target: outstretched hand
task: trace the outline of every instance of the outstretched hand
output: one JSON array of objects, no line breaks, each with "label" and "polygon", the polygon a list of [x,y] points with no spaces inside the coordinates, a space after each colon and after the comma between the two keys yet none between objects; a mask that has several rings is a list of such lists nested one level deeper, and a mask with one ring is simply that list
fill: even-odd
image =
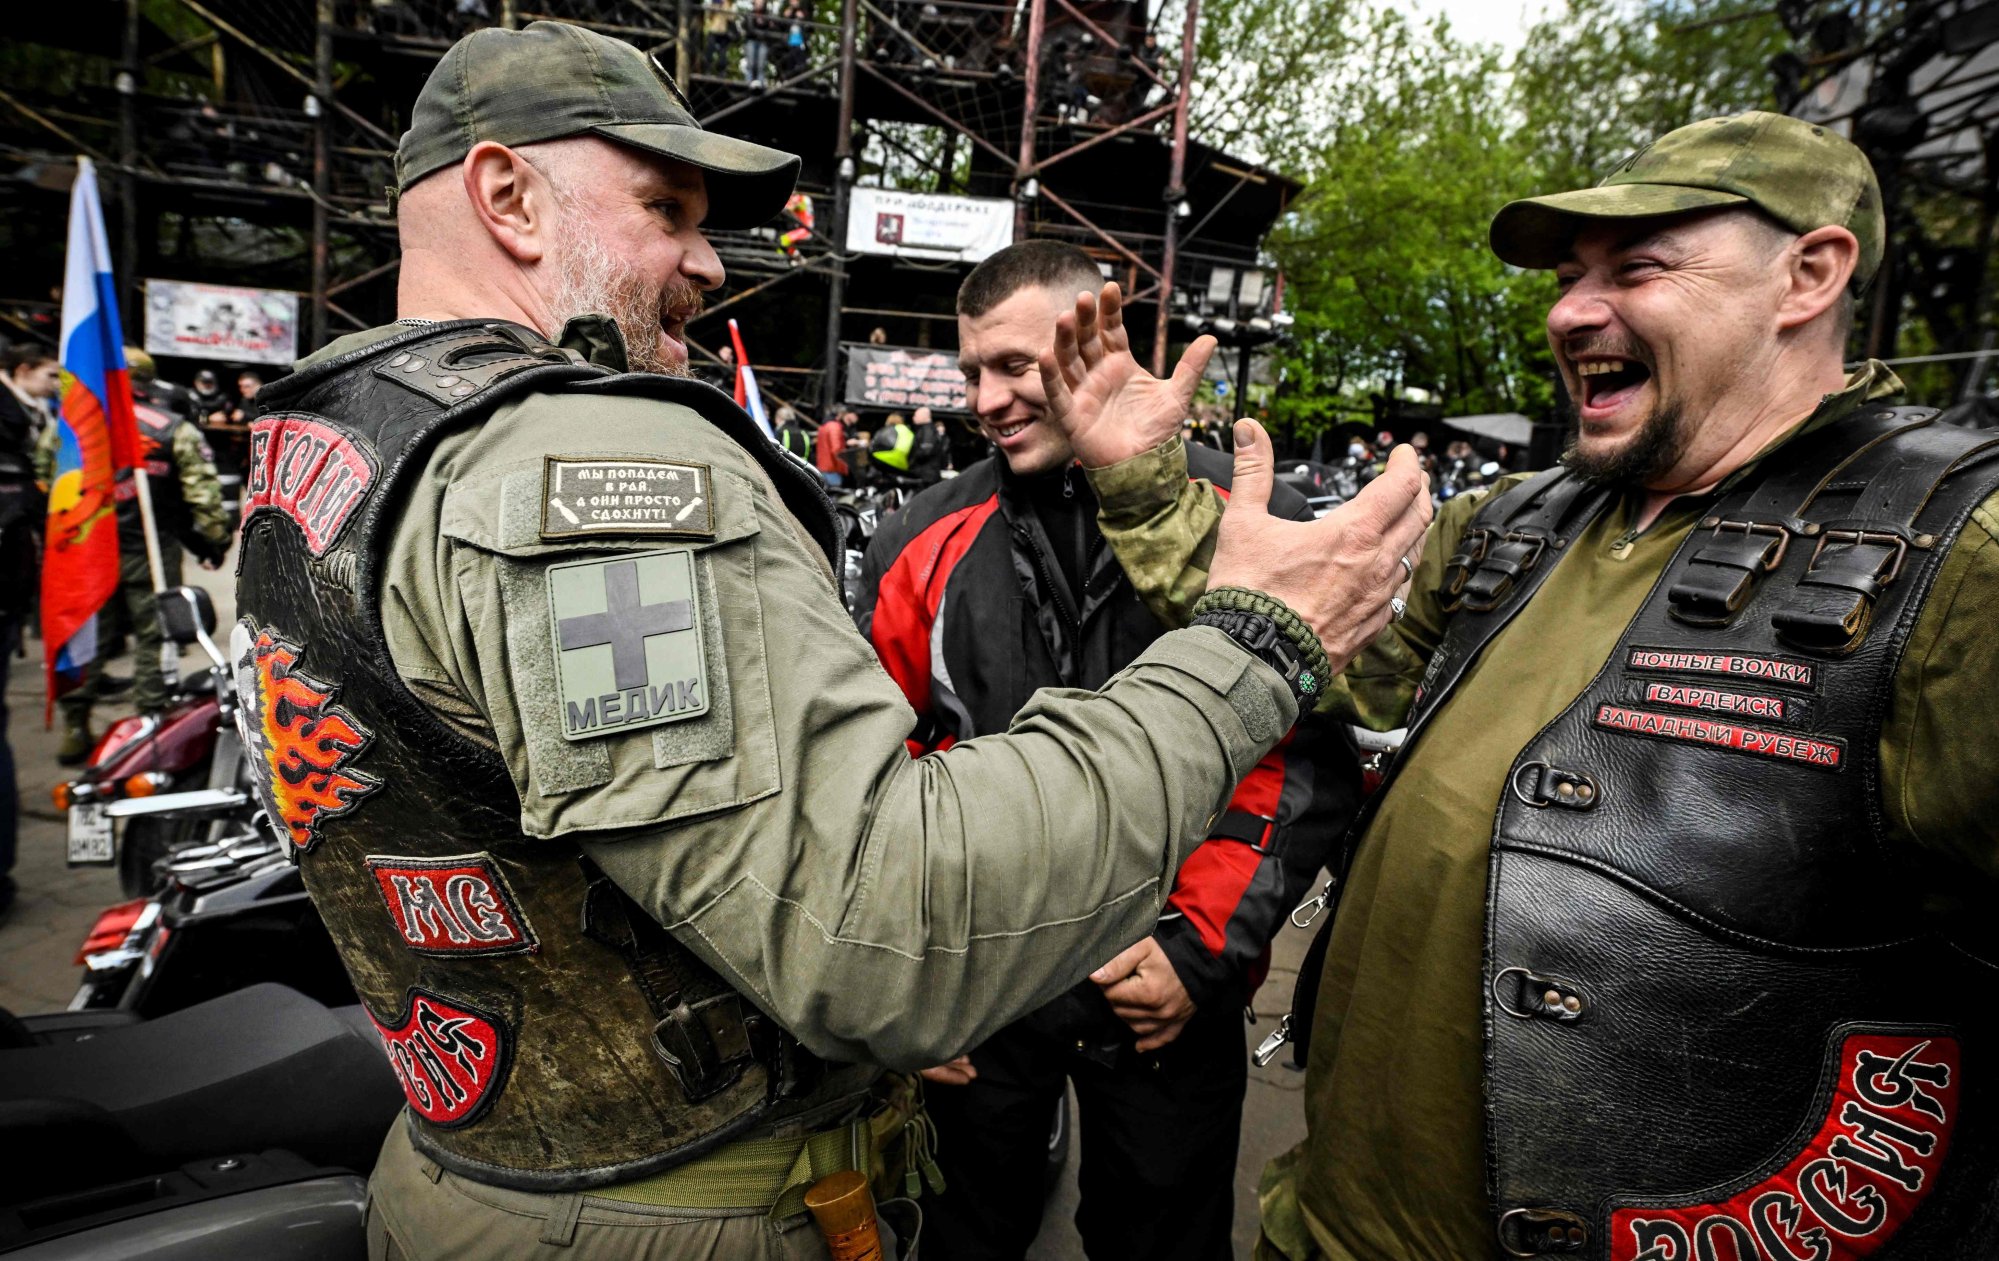
[{"label": "outstretched hand", "polygon": [[1129,335],[1123,324],[1121,291],[1115,282],[1105,284],[1099,294],[1078,293],[1074,310],[1058,317],[1054,345],[1040,357],[1040,372],[1051,419],[1066,432],[1076,456],[1086,467],[1101,468],[1145,452],[1176,436],[1191,410],[1194,393],[1218,342],[1211,336],[1201,336],[1186,350],[1169,379],[1156,378],[1140,366],[1131,353]]},{"label": "outstretched hand", "polygon": [[1256,421],[1244,419],[1235,423],[1235,465],[1230,500],[1221,521],[1209,577],[1209,587],[1237,586],[1258,590],[1285,603],[1317,633],[1335,671],[1340,670],[1390,623],[1390,597],[1405,589],[1404,556],[1412,568],[1420,561],[1425,534],[1433,513],[1428,483],[1413,448],[1399,444],[1391,453],[1386,469],[1354,498],[1317,521],[1301,522],[1270,516],[1267,506],[1274,482],[1274,455],[1270,437]]}]

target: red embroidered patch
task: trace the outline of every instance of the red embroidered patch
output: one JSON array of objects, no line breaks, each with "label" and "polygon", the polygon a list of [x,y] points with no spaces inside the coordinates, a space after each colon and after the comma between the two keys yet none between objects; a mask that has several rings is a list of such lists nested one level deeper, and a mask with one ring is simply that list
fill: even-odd
[{"label": "red embroidered patch", "polygon": [[451,956],[478,956],[525,952],[536,949],[537,939],[492,857],[482,853],[435,859],[375,855],[365,860],[379,885],[400,935],[414,953]]},{"label": "red embroidered patch", "polygon": [[251,427],[244,517],[267,507],[281,511],[300,526],[311,554],[323,555],[364,497],[376,473],[374,459],[345,434],[319,419],[298,414],[276,413],[258,418]]},{"label": "red embroidered patch", "polygon": [[1686,651],[1651,648],[1631,648],[1628,658],[1629,668],[1636,670],[1722,675],[1804,687],[1813,687],[1816,677],[1814,665],[1810,662],[1777,657],[1735,653]]},{"label": "red embroidered patch", "polygon": [[508,1065],[508,1046],[500,1021],[424,990],[410,989],[406,1017],[388,1026],[370,1014],[412,1110],[425,1120],[446,1129],[474,1122],[498,1093]]},{"label": "red embroidered patch", "polygon": [[1699,686],[1655,682],[1645,685],[1643,698],[1646,702],[1727,714],[1741,714],[1783,720],[1785,716],[1785,704],[1782,698],[1766,695],[1740,693]]},{"label": "red embroidered patch", "polygon": [[1844,746],[1841,742],[1755,728],[1722,721],[1640,710],[1607,703],[1600,705],[1595,720],[1597,726],[1616,731],[1708,745],[1837,771],[1843,764]]},{"label": "red embroidered patch", "polygon": [[1958,1113],[1961,1052],[1953,1037],[1867,1033],[1848,1035],[1838,1051],[1839,1069],[1824,1122],[1804,1146],[1778,1173],[1720,1203],[1680,1208],[1624,1208],[1612,1213],[1611,1261],[1852,1261],[1872,1255],[1892,1237],[1927,1196],[1944,1161]]},{"label": "red embroidered patch", "polygon": [[262,772],[258,777],[268,814],[301,852],[308,852],[319,839],[323,822],[347,814],[380,788],[380,781],[348,767],[371,744],[371,737],[345,710],[331,703],[337,689],[296,669],[302,648],[285,642],[267,629],[258,631],[245,660],[239,663],[239,688],[254,695],[241,695],[245,735]]}]

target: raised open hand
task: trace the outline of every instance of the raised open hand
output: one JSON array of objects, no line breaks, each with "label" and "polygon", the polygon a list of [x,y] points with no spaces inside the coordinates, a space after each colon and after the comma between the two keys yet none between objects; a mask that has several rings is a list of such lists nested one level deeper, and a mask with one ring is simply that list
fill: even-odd
[{"label": "raised open hand", "polygon": [[1131,353],[1129,336],[1123,324],[1121,291],[1116,283],[1106,283],[1099,294],[1078,293],[1075,309],[1058,317],[1054,344],[1038,361],[1051,419],[1067,433],[1076,456],[1087,467],[1104,467],[1143,453],[1176,435],[1190,411],[1195,389],[1218,343],[1205,334],[1188,347],[1170,377],[1161,381],[1140,366]]},{"label": "raised open hand", "polygon": [[1404,556],[1412,568],[1421,558],[1425,532],[1434,513],[1428,483],[1413,449],[1401,444],[1392,451],[1386,469],[1350,501],[1317,521],[1299,522],[1271,516],[1266,509],[1274,481],[1273,445],[1258,422],[1244,419],[1235,423],[1235,462],[1231,496],[1220,525],[1209,577],[1209,587],[1237,586],[1258,590],[1285,603],[1317,633],[1335,671],[1340,670],[1384,629],[1390,620],[1389,598],[1405,587]]}]

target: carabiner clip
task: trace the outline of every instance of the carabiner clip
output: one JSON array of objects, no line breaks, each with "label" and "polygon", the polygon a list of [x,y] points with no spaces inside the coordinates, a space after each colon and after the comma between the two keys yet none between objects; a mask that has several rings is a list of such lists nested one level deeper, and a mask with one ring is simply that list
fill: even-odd
[{"label": "carabiner clip", "polygon": [[1259,1043],[1252,1055],[1253,1064],[1259,1068],[1266,1067],[1275,1057],[1283,1045],[1291,1040],[1292,1016],[1287,1013],[1282,1019],[1277,1028]]},{"label": "carabiner clip", "polygon": [[1296,927],[1302,929],[1308,928],[1317,917],[1330,903],[1332,895],[1337,883],[1337,876],[1328,880],[1319,892],[1305,902],[1294,908],[1290,915],[1290,922]]}]

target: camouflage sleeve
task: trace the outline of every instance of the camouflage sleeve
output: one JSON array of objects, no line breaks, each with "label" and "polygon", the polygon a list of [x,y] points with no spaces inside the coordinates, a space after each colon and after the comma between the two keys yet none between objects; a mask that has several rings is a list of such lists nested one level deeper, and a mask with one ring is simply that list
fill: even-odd
[{"label": "camouflage sleeve", "polygon": [[46,494],[54,477],[61,425],[53,422],[44,426],[38,438],[33,454],[34,472],[37,481]]},{"label": "camouflage sleeve", "polygon": [[227,542],[230,532],[218,474],[209,445],[195,426],[185,423],[176,427],[173,438],[172,453],[180,484],[181,493],[190,513],[193,529],[210,542]]},{"label": "camouflage sleeve", "polygon": [[1204,594],[1224,502],[1210,481],[1190,478],[1184,441],[1176,437],[1158,447],[1114,465],[1085,471],[1099,500],[1098,525],[1145,606],[1166,627],[1184,626],[1191,620],[1193,604]]}]

